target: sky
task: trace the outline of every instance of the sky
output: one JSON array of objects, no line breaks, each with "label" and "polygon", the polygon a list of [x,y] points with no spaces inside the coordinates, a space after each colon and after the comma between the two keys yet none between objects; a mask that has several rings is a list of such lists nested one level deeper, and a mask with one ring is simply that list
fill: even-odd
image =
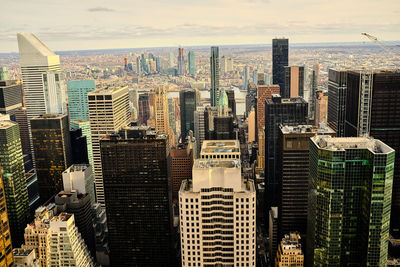
[{"label": "sky", "polygon": [[288,37],[291,43],[340,42],[355,42],[366,41],[359,33],[366,32],[384,41],[400,41],[400,0],[195,0],[94,0],[1,0],[2,12],[0,35],[0,52],[18,52],[16,36],[18,32],[32,32],[54,51],[71,50],[148,47],[243,44],[270,44],[273,37]]}]

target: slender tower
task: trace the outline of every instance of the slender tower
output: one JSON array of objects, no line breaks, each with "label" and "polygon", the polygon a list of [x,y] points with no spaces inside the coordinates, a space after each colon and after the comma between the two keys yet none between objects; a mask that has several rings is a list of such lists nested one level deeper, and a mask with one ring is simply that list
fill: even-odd
[{"label": "slender tower", "polygon": [[211,81],[210,100],[211,106],[217,106],[218,99],[219,95],[219,48],[215,46],[216,47],[211,47],[210,67],[211,71]]}]

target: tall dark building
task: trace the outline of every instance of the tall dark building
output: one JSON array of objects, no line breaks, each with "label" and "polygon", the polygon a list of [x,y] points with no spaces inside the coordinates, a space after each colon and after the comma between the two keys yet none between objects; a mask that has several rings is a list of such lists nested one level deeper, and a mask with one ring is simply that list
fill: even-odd
[{"label": "tall dark building", "polygon": [[145,94],[140,94],[138,100],[139,109],[138,114],[138,120],[141,125],[147,125],[147,120],[151,119],[150,118],[150,111],[149,94],[147,93]]},{"label": "tall dark building", "polygon": [[345,137],[345,125],[346,105],[347,83],[347,73],[345,70],[341,70],[329,69],[328,92],[328,107],[327,122],[329,126],[336,132],[336,136],[341,137]]},{"label": "tall dark building", "polygon": [[34,150],[38,183],[39,185],[39,192],[42,204],[48,200],[63,189],[62,172],[71,165],[71,145],[70,138],[68,116],[66,115],[54,114],[45,114],[31,119],[31,123],[32,139]]},{"label": "tall dark building", "polygon": [[233,116],[236,117],[236,108],[235,93],[233,89],[228,89],[230,90],[226,90],[226,91],[228,98],[228,106],[231,110]]},{"label": "tall dark building", "polygon": [[9,114],[12,121],[15,121],[15,112],[18,108],[22,107],[22,84],[17,82],[16,80],[11,80],[1,81],[0,79],[0,112],[2,113]]},{"label": "tall dark building", "polygon": [[280,86],[280,92],[281,96],[285,96],[285,66],[289,66],[289,40],[284,38],[280,39],[272,39],[272,60],[273,84]]},{"label": "tall dark building", "polygon": [[281,163],[278,158],[278,148],[279,126],[280,124],[289,125],[295,125],[306,124],[307,120],[308,103],[302,98],[282,98],[278,95],[273,95],[271,99],[266,99],[265,106],[265,165],[266,193],[266,197],[267,211],[273,206],[278,206],[280,197],[279,189],[281,185],[281,182],[278,178],[278,168]]},{"label": "tall dark building", "polygon": [[246,100],[246,116],[248,116],[249,112],[250,112],[252,107],[254,107],[256,111],[257,105],[257,87],[254,83],[250,82],[247,89]]},{"label": "tall dark building", "polygon": [[75,191],[70,192],[62,191],[55,196],[55,203],[57,207],[57,212],[65,212],[70,213],[75,215],[75,223],[85,242],[87,246],[93,257],[95,257],[95,235],[94,231],[93,224],[94,217],[92,212],[90,195],[87,193],[82,194]]},{"label": "tall dark building", "polygon": [[185,68],[184,52],[184,48],[180,47],[178,49],[178,60],[177,58],[178,64],[178,75],[184,75],[186,71]]},{"label": "tall dark building", "polygon": [[72,164],[89,164],[88,152],[87,147],[87,140],[86,136],[82,136],[82,129],[80,128],[73,128],[70,130],[71,148],[71,152]]},{"label": "tall dark building", "polygon": [[21,144],[23,152],[23,154],[32,154],[31,142],[30,139],[29,128],[28,119],[25,107],[19,107],[15,112],[15,120],[18,124],[21,138]]},{"label": "tall dark building", "polygon": [[181,186],[183,180],[191,179],[192,175],[193,162],[194,160],[193,150],[190,142],[186,142],[188,143],[183,143],[179,144],[176,148],[172,148],[170,152],[171,156],[171,170],[172,192],[172,198],[178,200],[178,193]]},{"label": "tall dark building", "polygon": [[197,103],[196,94],[195,90],[184,90],[180,92],[179,96],[180,100],[180,107],[181,129],[181,134],[182,140],[186,140],[185,139],[189,131],[194,131],[194,112],[196,109]]},{"label": "tall dark building", "polygon": [[[345,125],[345,136],[361,136],[368,134],[373,137],[380,140],[392,148],[396,151],[400,151],[400,73],[392,71],[362,72],[358,71],[348,71],[347,78],[346,118]],[[395,153],[395,165],[393,185],[391,228],[392,234],[400,238],[400,153]]]},{"label": "tall dark building", "polygon": [[137,127],[126,126],[120,132],[101,139],[101,151],[104,187],[108,225],[110,252],[110,261],[112,266],[169,266],[170,260],[172,219],[171,206],[171,186],[169,165],[170,157],[168,136],[159,134],[149,127]]},{"label": "tall dark building", "polygon": [[278,179],[282,181],[280,191],[280,205],[278,206],[279,234],[279,239],[292,231],[298,231],[304,240],[307,230],[308,193],[309,163],[309,151],[310,137],[317,135],[329,135],[333,136],[335,134],[333,130],[327,127],[323,128],[317,128],[311,125],[300,125],[294,126],[280,125],[278,144],[278,149],[279,153],[278,160]]},{"label": "tall dark building", "polygon": [[285,66],[285,86],[284,91],[285,89],[284,95],[283,97],[287,98],[304,97],[304,66]]},{"label": "tall dark building", "polygon": [[212,139],[219,140],[229,140],[236,139],[236,135],[234,131],[234,119],[232,115],[228,115],[230,116],[220,116],[214,117],[214,138]]},{"label": "tall dark building", "polygon": [[217,47],[211,47],[210,66],[211,83],[210,96],[210,103],[212,107],[216,106],[218,102],[219,92],[219,48]]}]

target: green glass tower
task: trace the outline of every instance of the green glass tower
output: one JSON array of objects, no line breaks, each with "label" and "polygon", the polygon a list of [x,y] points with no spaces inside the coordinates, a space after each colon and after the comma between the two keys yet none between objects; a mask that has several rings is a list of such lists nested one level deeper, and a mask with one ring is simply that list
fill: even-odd
[{"label": "green glass tower", "polygon": [[7,210],[8,215],[13,247],[20,247],[24,240],[24,230],[29,220],[30,213],[27,186],[25,176],[24,165],[19,128],[17,123],[10,121],[0,121],[0,164],[3,169],[2,179],[3,179]]},{"label": "green glass tower", "polygon": [[395,151],[390,147],[379,140],[367,137],[339,138],[318,135],[311,138],[310,147],[310,167],[309,200],[307,243],[307,266],[387,266],[389,228],[390,218]]},{"label": "green glass tower", "polygon": [[194,75],[196,71],[195,58],[195,53],[193,51],[189,51],[188,53],[188,57],[189,73],[190,75]]}]

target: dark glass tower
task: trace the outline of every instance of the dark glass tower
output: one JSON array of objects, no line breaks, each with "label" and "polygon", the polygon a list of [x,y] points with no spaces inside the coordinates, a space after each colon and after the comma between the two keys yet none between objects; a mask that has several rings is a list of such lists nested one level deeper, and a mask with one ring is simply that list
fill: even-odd
[{"label": "dark glass tower", "polygon": [[[12,240],[13,247],[20,247],[24,240],[24,230],[30,219],[29,201],[24,166],[21,143],[18,125],[11,121],[0,121],[0,165],[3,169],[2,176],[8,216]],[[6,227],[6,218],[2,218],[1,228]]]},{"label": "dark glass tower", "polygon": [[12,121],[15,121],[15,113],[18,108],[22,107],[22,84],[17,82],[18,81],[13,80],[1,81],[0,79],[0,112],[2,113],[9,114]]},{"label": "dark glass tower", "polygon": [[139,107],[138,116],[138,120],[141,125],[147,125],[147,120],[151,119],[150,118],[150,110],[149,95],[150,94],[147,93],[139,95],[138,102]]},{"label": "dark glass tower", "polygon": [[280,197],[279,189],[281,185],[281,182],[278,178],[278,168],[281,163],[278,158],[278,146],[279,128],[280,124],[289,125],[297,125],[306,124],[307,120],[308,103],[302,98],[282,98],[278,95],[273,95],[271,99],[266,99],[265,106],[265,170],[266,188],[265,192],[267,208],[268,211],[273,206],[278,206]]},{"label": "dark glass tower", "polygon": [[[348,71],[347,78],[346,118],[345,125],[345,136],[361,136],[368,134],[373,137],[380,140],[391,147],[397,152],[400,150],[400,73],[393,71],[363,72],[356,71]],[[393,183],[392,213],[391,226],[392,235],[400,239],[400,153],[396,153],[395,167]]]},{"label": "dark glass tower", "polygon": [[280,88],[281,96],[285,96],[285,66],[289,66],[288,54],[289,56],[289,47],[288,43],[289,43],[288,39],[273,39],[272,42],[272,59],[273,84],[276,84],[280,86]]},{"label": "dark glass tower", "polygon": [[62,174],[71,164],[71,146],[69,129],[68,116],[66,115],[54,114],[45,114],[31,119],[32,138],[35,156],[36,167],[40,198],[42,203],[46,202],[52,197],[63,189]]},{"label": "dark glass tower", "polygon": [[217,47],[211,47],[210,66],[211,81],[210,98],[210,102],[211,106],[217,106],[219,94],[219,48]]},{"label": "dark glass tower", "polygon": [[327,122],[329,126],[336,132],[336,136],[341,137],[345,137],[344,131],[345,125],[346,105],[347,83],[347,72],[344,70],[339,70],[329,69],[328,94],[328,109]]},{"label": "dark glass tower", "polygon": [[172,217],[171,208],[171,186],[169,165],[170,157],[168,136],[159,134],[148,127],[135,127],[127,126],[117,133],[101,139],[101,151],[104,187],[108,225],[110,252],[110,261],[112,266],[170,266]]},{"label": "dark glass tower", "polygon": [[89,164],[88,152],[87,145],[87,138],[86,136],[82,136],[82,129],[80,128],[72,128],[70,131],[71,144],[71,148],[72,164]]},{"label": "dark glass tower", "polygon": [[389,235],[390,209],[392,184],[394,167],[395,151],[380,140],[365,137],[347,138],[334,138],[326,136],[316,136],[311,138],[310,149],[310,170],[309,203],[307,241],[307,266],[371,266],[386,267]]},{"label": "dark glass tower", "polygon": [[190,130],[194,132],[194,112],[196,109],[197,103],[196,94],[195,90],[184,90],[180,92],[179,96],[180,100],[180,106],[181,128],[181,134],[182,140],[186,140],[185,139],[187,135]]},{"label": "dark glass tower", "polygon": [[285,66],[285,78],[284,97],[287,98],[304,97],[304,66]]}]

